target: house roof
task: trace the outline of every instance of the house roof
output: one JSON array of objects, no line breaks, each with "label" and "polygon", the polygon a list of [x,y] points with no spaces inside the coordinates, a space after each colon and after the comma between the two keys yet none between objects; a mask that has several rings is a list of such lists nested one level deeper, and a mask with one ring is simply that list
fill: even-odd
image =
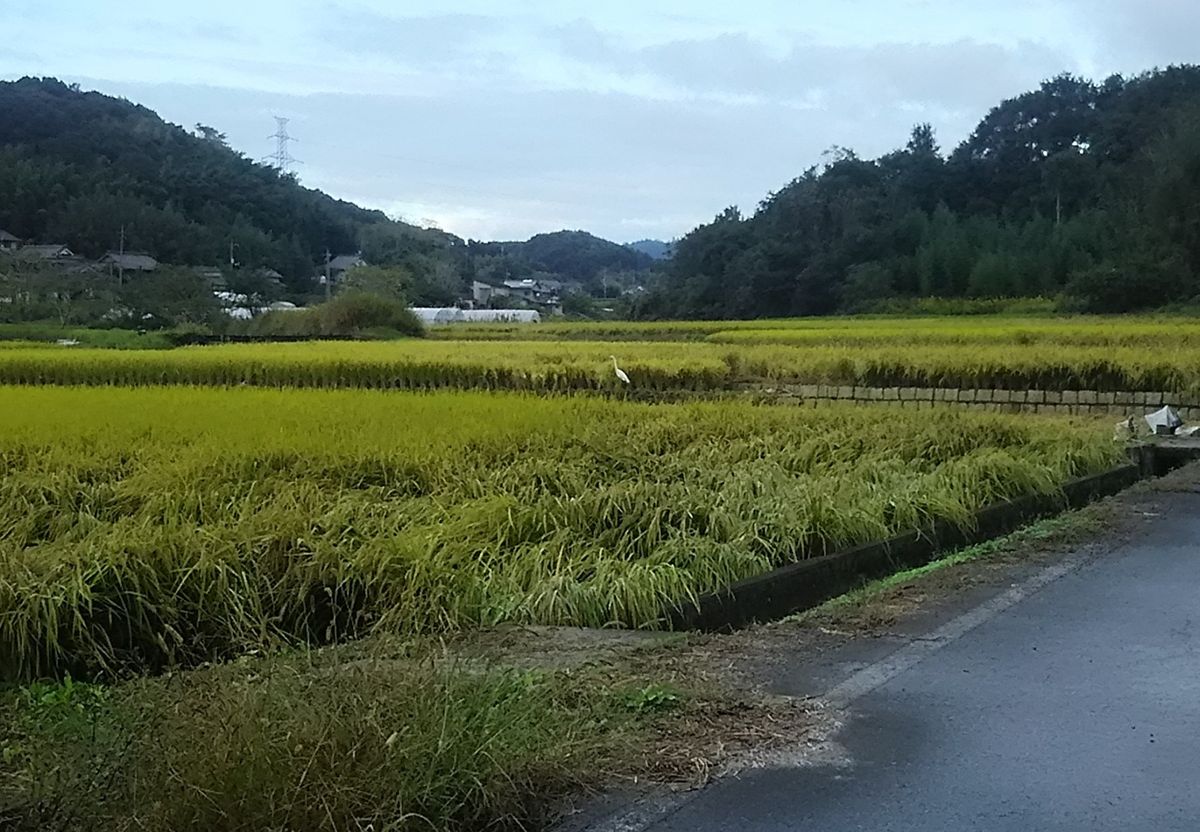
[{"label": "house roof", "polygon": [[330,261],[329,265],[330,271],[343,271],[366,264],[359,255],[352,255],[346,254],[336,256]]},{"label": "house roof", "polygon": [[55,260],[55,265],[66,272],[79,274],[84,273],[94,273],[98,271],[95,265],[81,257],[73,256],[65,258],[59,258]]},{"label": "house roof", "polygon": [[561,288],[562,284],[557,281],[526,278],[519,280],[504,280],[504,286],[510,289],[525,290],[529,290],[537,292],[556,292]]},{"label": "house roof", "polygon": [[73,253],[65,244],[55,243],[53,244],[45,244],[24,246],[19,252],[24,256],[28,256],[46,259],[50,259],[75,256]]},{"label": "house roof", "polygon": [[0,242],[20,242],[20,238],[15,236],[3,229],[0,229]]},{"label": "house roof", "polygon": [[123,253],[107,252],[100,262],[114,265],[122,269],[131,270],[151,271],[158,267],[158,261],[148,254],[137,252],[127,252]]}]

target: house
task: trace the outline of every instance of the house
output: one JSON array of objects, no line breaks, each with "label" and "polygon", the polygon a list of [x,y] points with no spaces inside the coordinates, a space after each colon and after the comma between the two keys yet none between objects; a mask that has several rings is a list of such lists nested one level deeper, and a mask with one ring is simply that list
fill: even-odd
[{"label": "house", "polygon": [[112,270],[149,272],[157,269],[159,265],[157,260],[148,254],[140,252],[128,252],[120,253],[109,251],[98,261],[98,265],[107,266]]},{"label": "house", "polygon": [[519,280],[505,280],[499,287],[478,281],[472,282],[472,298],[476,306],[488,306],[494,298],[515,298],[527,303],[545,308],[547,311],[556,312],[561,307],[559,298],[562,288],[562,283],[556,280],[527,278]]},{"label": "house", "polygon": [[472,282],[472,296],[474,304],[478,306],[486,306],[496,297],[508,297],[508,290],[503,287],[497,287],[477,280]]},{"label": "house", "polygon": [[538,304],[557,303],[558,298],[557,292],[561,285],[556,281],[545,281],[526,278],[521,280],[507,280],[502,283],[509,297],[515,297],[528,302]]},{"label": "house", "polygon": [[21,241],[19,238],[0,228],[0,251],[12,252],[20,247]]},{"label": "house", "polygon": [[23,246],[20,250],[22,256],[32,259],[52,261],[74,258],[77,256],[64,244],[58,243]]},{"label": "house", "polygon": [[[331,283],[339,283],[346,272],[354,268],[366,265],[366,263],[358,254],[345,254],[337,256],[330,260],[327,267]],[[321,282],[324,282],[324,275],[321,275]]]},{"label": "house", "polygon": [[74,274],[89,273],[96,271],[94,265],[84,258],[77,256],[64,244],[53,244],[29,245],[15,249],[15,256],[29,262],[45,264],[62,273],[70,273]]}]

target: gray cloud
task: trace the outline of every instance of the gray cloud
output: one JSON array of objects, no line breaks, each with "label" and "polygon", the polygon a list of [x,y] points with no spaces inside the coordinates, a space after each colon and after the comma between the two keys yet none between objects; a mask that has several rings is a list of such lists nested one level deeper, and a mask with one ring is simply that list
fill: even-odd
[{"label": "gray cloud", "polygon": [[1066,0],[1065,5],[1072,11],[1076,24],[1093,39],[1091,61],[1101,71],[1137,72],[1156,66],[1165,66],[1175,63],[1194,63],[1200,60],[1200,48],[1195,33],[1200,30],[1200,5],[1193,0]]},{"label": "gray cloud", "polygon": [[694,94],[723,93],[806,101],[818,95],[868,100],[878,107],[912,103],[949,108],[971,106],[1019,91],[1073,64],[1071,56],[1028,40],[1008,45],[966,40],[943,43],[885,43],[863,46],[828,46],[796,35],[784,54],[776,55],[765,45],[741,33],[729,33],[702,40],[678,40],[639,49],[627,48],[582,21],[550,31],[562,53],[620,73],[652,74]]},{"label": "gray cloud", "polygon": [[394,17],[370,11],[349,14],[331,5],[320,19],[326,21],[320,34],[321,38],[351,53],[365,51],[403,63],[440,65],[468,59],[474,54],[482,37],[505,27],[501,18],[472,14],[447,14],[417,17]]},{"label": "gray cloud", "polygon": [[[454,98],[329,94],[286,96],[206,87],[92,82],[97,86],[142,101],[177,123],[206,122],[227,131],[232,143],[254,158],[269,153],[270,114],[289,115],[299,143],[294,152],[306,161],[298,171],[304,183],[418,220],[429,219],[466,236],[524,237],[541,230],[582,227],[621,240],[649,236],[674,237],[733,203],[748,207],[817,161],[823,148],[865,135],[877,137],[865,151],[880,152],[901,144],[916,116],[912,112],[786,109],[764,100],[716,107],[689,101],[659,101],[626,94],[579,91],[466,91]],[[973,117],[955,128],[969,130]]]},{"label": "gray cloud", "polygon": [[[783,0],[744,0],[744,7],[697,10],[682,0],[647,10],[628,1],[571,18],[562,4],[523,5],[521,13],[478,2],[426,3],[427,15],[375,11],[317,0],[280,41],[261,38],[261,50],[213,46],[255,37],[256,27],[197,11],[183,19],[163,13],[161,42],[136,51],[76,32],[69,65],[100,67],[75,74],[114,79],[92,85],[146,103],[180,124],[213,123],[252,158],[267,154],[272,114],[292,116],[305,183],[416,219],[433,219],[460,235],[514,237],[561,227],[585,227],[618,239],[678,235],[733,202],[747,208],[815,162],[835,142],[874,157],[902,145],[913,123],[931,121],[947,149],[966,136],[991,106],[1060,72],[1125,72],[1198,57],[1190,37],[1200,24],[1200,4],[1190,0],[1011,0],[1003,13],[969,10],[959,0],[861,1],[813,18],[826,28],[806,30],[806,12]],[[15,53],[12,42],[0,47],[0,72],[32,66],[47,72],[44,61]],[[177,84],[131,81],[143,77],[172,78]]]}]

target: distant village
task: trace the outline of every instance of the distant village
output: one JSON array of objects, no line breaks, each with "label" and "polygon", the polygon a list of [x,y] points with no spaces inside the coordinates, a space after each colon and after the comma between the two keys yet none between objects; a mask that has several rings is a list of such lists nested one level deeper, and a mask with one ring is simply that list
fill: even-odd
[{"label": "distant village", "polygon": [[[426,324],[446,324],[479,321],[525,323],[539,322],[543,315],[562,314],[561,297],[565,285],[560,281],[545,279],[503,280],[496,285],[476,280],[472,282],[471,294],[452,307],[413,307],[412,311]],[[0,252],[68,274],[104,274],[117,279],[156,271],[165,266],[149,253],[133,251],[109,251],[95,261],[79,256],[65,243],[30,243],[0,228]],[[248,319],[267,312],[297,309],[297,304],[282,300],[265,302],[231,290],[226,277],[236,265],[181,267],[194,273],[205,281],[227,314],[233,319]],[[330,258],[314,277],[319,286],[340,284],[348,272],[367,264],[359,254],[343,254]],[[283,276],[273,268],[252,269],[253,276],[283,291]],[[519,303],[521,308],[502,308],[505,298]]]}]

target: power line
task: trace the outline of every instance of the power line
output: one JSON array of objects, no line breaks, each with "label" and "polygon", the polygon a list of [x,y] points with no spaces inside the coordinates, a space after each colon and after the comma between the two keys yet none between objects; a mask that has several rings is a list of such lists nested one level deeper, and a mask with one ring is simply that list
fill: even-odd
[{"label": "power line", "polygon": [[277,131],[267,138],[276,139],[276,152],[264,158],[264,161],[270,161],[275,168],[282,174],[288,174],[292,172],[293,165],[301,162],[290,155],[289,143],[298,140],[288,134],[288,124],[290,119],[284,117],[274,116],[277,126]]}]

